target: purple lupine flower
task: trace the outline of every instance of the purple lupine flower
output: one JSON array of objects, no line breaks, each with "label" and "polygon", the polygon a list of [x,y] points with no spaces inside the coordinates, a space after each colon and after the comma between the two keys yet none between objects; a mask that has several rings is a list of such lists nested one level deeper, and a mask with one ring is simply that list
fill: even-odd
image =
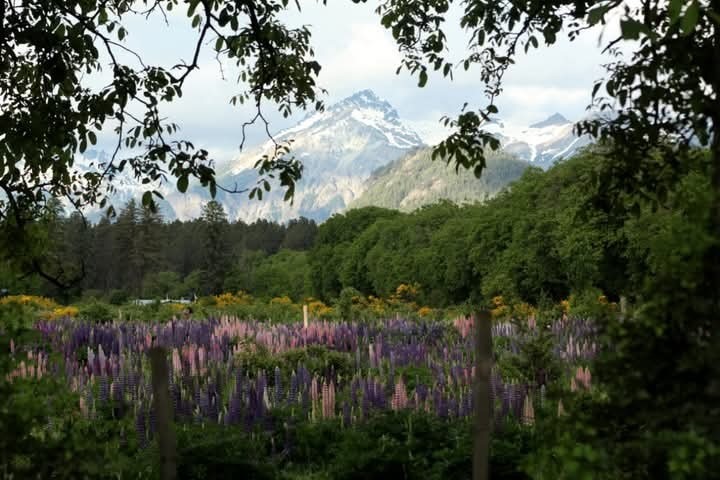
[{"label": "purple lupine flower", "polygon": [[290,388],[288,394],[288,404],[293,405],[297,402],[298,384],[298,380],[297,376],[294,371],[291,373]]},{"label": "purple lupine flower", "polygon": [[99,380],[99,401],[103,404],[107,403],[109,399],[109,388],[108,379],[106,375],[102,375]]},{"label": "purple lupine flower", "polygon": [[301,396],[301,400],[303,412],[307,412],[310,410],[311,404],[310,393],[308,388],[304,388],[302,391]]},{"label": "purple lupine flower", "polygon": [[343,401],[342,407],[343,417],[343,424],[346,428],[347,427],[351,426],[351,408],[347,401]]},{"label": "purple lupine flower", "polygon": [[371,405],[370,390],[365,383],[364,393],[362,399],[361,411],[361,415],[363,419],[367,419],[369,416],[370,407]]},{"label": "purple lupine flower", "polygon": [[228,414],[226,417],[226,423],[234,425],[238,424],[240,420],[241,400],[241,396],[239,391],[235,390],[231,397],[229,407]]},{"label": "purple lupine flower", "polygon": [[351,405],[355,406],[358,405],[358,393],[359,381],[357,378],[353,378],[353,379],[350,384],[350,401]]},{"label": "purple lupine flower", "polygon": [[274,387],[275,405],[280,405],[281,400],[282,396],[281,373],[280,369],[276,365],[275,370],[275,377],[274,379],[275,383]]}]

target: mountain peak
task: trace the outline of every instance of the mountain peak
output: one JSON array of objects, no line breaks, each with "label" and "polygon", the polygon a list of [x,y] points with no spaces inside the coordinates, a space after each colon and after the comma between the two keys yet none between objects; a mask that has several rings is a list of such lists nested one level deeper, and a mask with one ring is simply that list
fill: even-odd
[{"label": "mountain peak", "polygon": [[329,108],[334,111],[353,109],[367,109],[376,110],[382,112],[387,120],[399,120],[399,116],[397,112],[389,102],[379,97],[370,89],[365,89],[352,94]]},{"label": "mountain peak", "polygon": [[530,125],[529,128],[541,128],[549,126],[557,125],[561,125],[571,123],[569,120],[559,113],[555,113],[543,121]]}]

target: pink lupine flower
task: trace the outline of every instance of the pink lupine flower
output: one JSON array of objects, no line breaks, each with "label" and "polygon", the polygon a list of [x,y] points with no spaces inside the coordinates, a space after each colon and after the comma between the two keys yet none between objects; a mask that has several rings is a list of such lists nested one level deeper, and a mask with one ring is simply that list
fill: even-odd
[{"label": "pink lupine flower", "polygon": [[173,370],[176,375],[178,375],[182,373],[182,364],[178,350],[175,348],[172,353],[172,364]]},{"label": "pink lupine flower", "polygon": [[335,402],[335,391],[334,384],[332,381],[329,384],[323,381],[322,390],[322,408],[321,413],[323,418],[334,418]]},{"label": "pink lupine flower", "polygon": [[533,404],[528,395],[526,395],[524,399],[522,420],[525,425],[533,425],[534,423],[535,417]]},{"label": "pink lupine flower", "polygon": [[586,384],[586,388],[590,388],[591,386],[592,377],[590,372],[589,367],[586,366],[584,370],[584,376]]},{"label": "pink lupine flower", "polygon": [[313,403],[317,401],[319,396],[318,385],[318,381],[316,376],[313,376],[312,381],[311,379],[310,393],[311,399]]},{"label": "pink lupine flower", "polygon": [[585,389],[589,389],[591,382],[591,375],[588,367],[578,367],[575,376],[573,380],[576,380],[576,387],[582,386]]},{"label": "pink lupine flower", "polygon": [[402,409],[406,408],[408,403],[407,391],[404,382],[401,376],[396,383],[395,386],[393,397],[391,401],[391,408],[396,411]]}]

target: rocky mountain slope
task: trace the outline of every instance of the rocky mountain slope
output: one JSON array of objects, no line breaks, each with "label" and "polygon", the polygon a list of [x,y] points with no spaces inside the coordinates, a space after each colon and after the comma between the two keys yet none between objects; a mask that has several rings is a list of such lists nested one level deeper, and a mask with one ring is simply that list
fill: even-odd
[{"label": "rocky mountain slope", "polygon": [[488,156],[486,169],[478,180],[471,171],[461,169],[456,174],[455,167],[440,160],[431,161],[432,148],[422,148],[397,160],[373,173],[366,183],[366,189],[360,197],[350,204],[351,208],[373,205],[406,211],[411,211],[423,205],[434,203],[442,199],[447,199],[459,204],[464,203],[471,203],[493,197],[502,190],[511,182],[519,178],[530,164],[503,152],[492,154]]},{"label": "rocky mountain slope", "polygon": [[[283,201],[283,191],[275,185],[262,201],[251,200],[245,195],[219,195],[218,200],[222,202],[231,218],[252,221],[261,218],[279,221],[285,221],[302,216],[320,221],[344,209],[365,190],[365,182],[373,171],[397,159],[411,150],[424,145],[422,140],[415,132],[403,125],[396,110],[387,102],[379,98],[371,90],[363,90],[329,107],[323,112],[310,115],[294,127],[281,132],[274,137],[278,142],[293,139],[291,154],[304,163],[303,178],[298,182],[293,205]],[[272,143],[268,142],[261,146],[248,150],[231,162],[224,172],[220,172],[219,182],[224,185],[254,185],[257,175],[252,165],[263,155],[271,151]],[[171,194],[168,198],[179,218],[196,216],[207,199],[205,192],[194,188],[188,195]]]}]

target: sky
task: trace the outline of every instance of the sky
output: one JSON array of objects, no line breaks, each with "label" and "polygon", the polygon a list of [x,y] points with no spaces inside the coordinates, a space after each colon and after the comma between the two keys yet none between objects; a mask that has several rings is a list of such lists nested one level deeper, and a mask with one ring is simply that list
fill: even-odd
[{"label": "sky", "polygon": [[[418,88],[416,80],[405,71],[395,74],[401,58],[390,32],[380,25],[380,19],[374,12],[378,2],[355,4],[348,0],[330,0],[326,6],[314,1],[302,3],[302,12],[293,9],[283,17],[292,25],[309,24],[313,36],[311,40],[318,62],[323,66],[317,83],[329,91],[324,101],[329,105],[363,89],[370,89],[395,107],[404,123],[413,128],[429,143],[440,140],[446,132],[438,122],[443,115],[455,116],[466,101],[475,109],[484,105],[483,87],[476,72],[457,70],[453,81],[433,74],[425,88]],[[500,117],[508,123],[523,126],[539,121],[557,112],[574,121],[585,115],[594,81],[603,76],[602,64],[609,60],[602,56],[598,41],[601,31],[593,28],[573,42],[563,39],[553,46],[540,48],[521,55],[506,75],[504,91],[498,102]],[[232,65],[224,65],[227,79],[223,79],[213,51],[214,39],[210,38],[200,57],[200,68],[191,74],[184,88],[183,98],[167,106],[162,112],[180,126],[183,137],[208,150],[220,161],[231,159],[240,152],[241,124],[254,114],[248,106],[230,106],[229,99],[242,89],[231,76]],[[191,59],[198,32],[192,29],[184,10],[169,13],[167,26],[160,16],[132,18],[127,24],[127,45],[142,53],[146,63],[170,66]],[[459,26],[457,12],[451,11],[446,29],[449,38],[450,56],[458,59],[465,54],[466,36]],[[266,108],[273,132],[290,127],[307,114],[301,111],[286,120],[268,104]],[[260,129],[249,130],[248,147],[266,139]],[[89,80],[91,84],[102,85],[110,78],[105,75]]]}]

